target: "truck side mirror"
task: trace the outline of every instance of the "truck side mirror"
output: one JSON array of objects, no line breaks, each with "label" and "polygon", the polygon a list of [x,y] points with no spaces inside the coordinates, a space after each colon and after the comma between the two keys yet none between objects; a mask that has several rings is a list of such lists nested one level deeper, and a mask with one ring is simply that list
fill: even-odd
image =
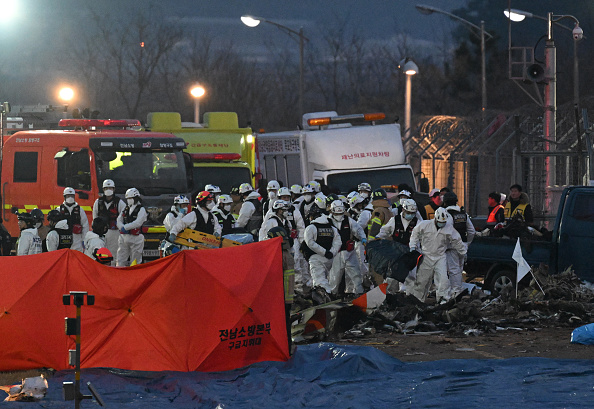
[{"label": "truck side mirror", "polygon": [[425,178],[421,178],[419,182],[419,191],[421,192],[428,193],[430,189],[429,188],[429,183],[428,178],[424,177]]}]

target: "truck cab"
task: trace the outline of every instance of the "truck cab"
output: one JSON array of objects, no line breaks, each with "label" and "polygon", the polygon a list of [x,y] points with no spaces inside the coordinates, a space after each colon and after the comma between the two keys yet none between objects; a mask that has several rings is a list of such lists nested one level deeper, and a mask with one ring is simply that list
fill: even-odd
[{"label": "truck cab", "polygon": [[92,222],[92,208],[95,201],[102,193],[102,184],[105,179],[113,179],[116,185],[116,195],[123,199],[126,189],[136,187],[141,194],[142,202],[150,217],[143,229],[146,239],[144,257],[149,259],[158,257],[158,244],[165,234],[162,222],[175,196],[189,191],[187,167],[182,153],[186,142],[170,134],[142,132],[130,129],[141,125],[138,120],[109,120],[65,119],[60,121],[61,130],[43,130],[21,131],[6,138],[3,148],[2,173],[2,216],[5,225],[13,238],[20,236],[15,212],[28,212],[37,207],[45,214],[63,203],[63,191],[65,187],[73,187],[76,192],[76,200]]},{"label": "truck cab", "polygon": [[230,192],[231,188],[242,183],[249,183],[254,184],[255,170],[255,144],[251,128],[239,128],[237,114],[233,112],[208,112],[204,114],[204,124],[188,123],[182,123],[180,114],[173,112],[154,112],[147,115],[147,129],[154,132],[167,132],[182,138],[186,143],[186,151],[190,156],[192,163],[192,174],[195,192],[202,190],[206,184],[212,184],[218,186],[226,193]]}]

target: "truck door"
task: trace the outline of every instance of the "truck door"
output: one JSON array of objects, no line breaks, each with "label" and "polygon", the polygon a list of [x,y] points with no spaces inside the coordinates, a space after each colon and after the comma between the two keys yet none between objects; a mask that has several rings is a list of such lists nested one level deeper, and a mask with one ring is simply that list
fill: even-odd
[{"label": "truck door", "polygon": [[560,272],[571,265],[578,276],[585,280],[594,281],[594,265],[590,256],[590,252],[594,249],[594,191],[570,191],[568,201],[564,209],[559,229],[558,262],[558,271]]},{"label": "truck door", "polygon": [[[86,211],[90,226],[92,222],[92,208],[94,201],[92,193],[93,188],[92,183],[92,178],[89,149],[81,147],[69,147],[57,152],[54,157],[57,164],[57,171],[53,184],[54,194],[50,196],[54,202],[50,204],[55,207],[60,204],[63,199],[62,195],[64,187],[71,187],[75,189],[76,193],[75,199],[82,209]],[[59,201],[55,200],[60,197]]]}]

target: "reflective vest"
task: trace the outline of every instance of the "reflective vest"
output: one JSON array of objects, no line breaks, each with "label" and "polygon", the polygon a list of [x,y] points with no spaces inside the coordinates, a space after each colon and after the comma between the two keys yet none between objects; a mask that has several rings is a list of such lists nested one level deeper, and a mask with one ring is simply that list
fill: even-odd
[{"label": "reflective vest", "polygon": [[232,229],[235,222],[235,219],[231,213],[225,214],[224,210],[219,208],[215,208],[212,212],[217,219],[222,228],[222,234],[224,235],[230,233]]},{"label": "reflective vest", "polygon": [[81,222],[80,207],[78,204],[73,208],[71,213],[65,205],[61,204],[59,208],[60,213],[66,217],[68,222],[68,226],[71,232],[76,225],[80,232],[81,227],[82,229]]},{"label": "reflective vest", "polygon": [[117,230],[117,218],[119,214],[118,209],[120,200],[121,199],[114,195],[112,201],[108,203],[113,204],[108,208],[104,197],[98,198],[98,215],[103,217],[108,220],[109,229]]},{"label": "reflective vest", "polygon": [[496,216],[498,210],[503,208],[503,206],[499,204],[500,205],[495,206],[487,219],[487,223],[495,224],[497,223]]},{"label": "reflective vest", "polygon": [[504,210],[504,214],[507,219],[512,218],[517,214],[519,213],[522,217],[524,217],[524,213],[526,208],[528,204],[518,204],[516,208],[515,208],[512,213],[511,208],[511,202],[508,202],[505,207]]},{"label": "reflective vest", "polygon": [[455,230],[459,233],[461,237],[463,242],[467,242],[467,222],[468,216],[465,212],[459,211],[452,209],[448,209],[448,214],[449,212],[453,219],[453,226]]},{"label": "reflective vest", "polygon": [[[317,232],[317,236],[315,242],[328,251],[332,248],[332,244],[334,237],[334,231],[332,227],[332,221],[327,223],[312,223],[316,228]],[[312,255],[317,254],[309,248],[304,240],[301,244],[300,249],[304,256],[307,261]]]},{"label": "reflective vest", "polygon": [[210,212],[208,212],[207,222],[205,221],[203,215],[198,209],[193,209],[196,216],[196,225],[194,230],[202,232],[208,234],[214,234],[215,223],[214,220],[214,215]]},{"label": "reflective vest", "polygon": [[276,215],[274,215],[269,218],[277,220],[276,221],[278,226],[283,228],[287,234],[288,236],[289,243],[292,248],[294,241],[294,240],[291,236],[291,226],[288,220],[282,220]]},{"label": "reflective vest", "polygon": [[[125,225],[131,223],[136,220],[139,212],[142,207],[138,203],[134,210],[130,213],[130,206],[126,206],[122,213],[123,217],[123,221]],[[138,228],[129,231],[129,234],[136,235],[140,235],[140,230],[142,229]]]},{"label": "reflective vest", "polygon": [[[71,248],[73,240],[72,230],[71,232],[69,229],[63,229],[51,228],[50,231],[56,231],[59,237],[59,240],[57,250],[67,248]],[[48,252],[47,245],[47,238],[42,240],[42,252]]]},{"label": "reflective vest", "polygon": [[345,216],[341,222],[339,233],[341,238],[342,244],[340,250],[341,251],[346,250],[347,248],[347,242],[352,239],[351,238],[352,233],[349,221],[349,218]]},{"label": "reflective vest", "polygon": [[410,221],[406,229],[404,227],[401,216],[399,215],[394,217],[395,225],[394,231],[392,235],[393,240],[397,242],[401,243],[407,246],[409,245],[411,235],[414,228],[417,224],[418,220],[416,216]]}]

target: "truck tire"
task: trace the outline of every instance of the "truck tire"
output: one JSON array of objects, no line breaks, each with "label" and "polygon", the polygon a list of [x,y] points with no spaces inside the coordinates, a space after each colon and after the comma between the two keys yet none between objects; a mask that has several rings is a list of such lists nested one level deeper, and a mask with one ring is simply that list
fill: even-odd
[{"label": "truck tire", "polygon": [[516,273],[510,270],[500,270],[492,277],[490,281],[489,288],[493,294],[499,294],[504,287],[510,286],[514,289],[516,282]]}]

